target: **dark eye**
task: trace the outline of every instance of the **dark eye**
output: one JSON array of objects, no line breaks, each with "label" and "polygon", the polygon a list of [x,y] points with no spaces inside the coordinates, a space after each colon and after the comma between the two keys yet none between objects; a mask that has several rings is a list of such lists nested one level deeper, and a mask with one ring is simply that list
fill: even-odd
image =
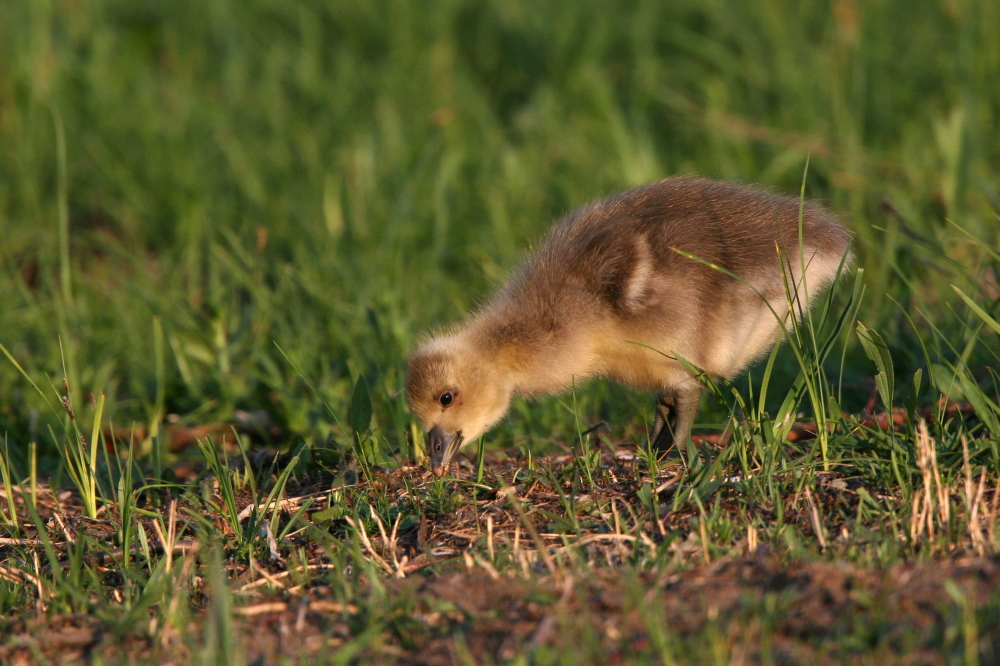
[{"label": "dark eye", "polygon": [[453,401],[453,395],[449,392],[445,392],[439,397],[439,401],[442,407],[447,407],[451,405]]}]

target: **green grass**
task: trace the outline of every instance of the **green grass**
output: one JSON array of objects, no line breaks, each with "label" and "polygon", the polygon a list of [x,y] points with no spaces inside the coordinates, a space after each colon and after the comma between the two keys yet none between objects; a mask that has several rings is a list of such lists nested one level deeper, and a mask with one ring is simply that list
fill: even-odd
[{"label": "green grass", "polygon": [[[1000,302],[1000,5],[990,0],[853,2],[520,2],[65,2],[0,3],[0,375],[0,567],[0,625],[10,637],[76,613],[138,656],[229,661],[261,654],[235,608],[279,599],[294,627],[302,595],[327,604],[327,619],[302,621],[333,646],[320,661],[431,654],[441,640],[457,661],[657,659],[667,662],[730,661],[881,659],[915,648],[956,663],[995,659],[999,600],[969,592],[951,559],[994,554],[1000,418],[997,406]],[[678,172],[755,182],[827,201],[854,231],[858,266],[769,360],[703,400],[699,426],[731,432],[719,450],[690,451],[682,464],[648,457],[626,469],[599,457],[612,441],[645,444],[653,413],[650,397],[600,382],[538,402],[518,401],[460,481],[424,481],[414,469],[423,441],[401,393],[406,354],[423,331],[464,317],[558,216],[601,196]],[[774,571],[846,561],[865,577],[905,561],[954,573],[929,638],[899,618],[887,597],[853,598],[827,636],[794,626],[797,600],[814,598],[802,585],[752,588],[744,605],[690,609],[691,624],[680,626],[666,581],[753,556],[752,541],[778,559]],[[461,574],[476,586],[491,568],[524,594],[465,609],[432,584]],[[821,438],[786,443],[796,421],[820,423]],[[872,398],[877,411],[898,410],[895,432],[862,414]],[[488,619],[520,637],[512,649],[490,642]],[[943,396],[968,406],[970,417],[928,409]],[[605,607],[581,600],[585,590],[613,590],[618,601]],[[200,444],[172,451],[180,433],[200,436]],[[57,512],[49,489],[74,489]],[[233,469],[260,449],[283,451]],[[611,429],[579,436],[603,419]],[[430,564],[409,571],[402,557]]]}]

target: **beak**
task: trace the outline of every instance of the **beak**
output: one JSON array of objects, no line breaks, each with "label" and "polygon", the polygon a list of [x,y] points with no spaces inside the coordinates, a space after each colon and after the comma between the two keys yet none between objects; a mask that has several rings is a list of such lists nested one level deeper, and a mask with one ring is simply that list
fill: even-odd
[{"label": "beak", "polygon": [[461,430],[455,433],[446,433],[440,426],[436,426],[428,432],[431,463],[431,468],[435,476],[440,477],[449,469],[452,459],[461,446],[463,439]]}]

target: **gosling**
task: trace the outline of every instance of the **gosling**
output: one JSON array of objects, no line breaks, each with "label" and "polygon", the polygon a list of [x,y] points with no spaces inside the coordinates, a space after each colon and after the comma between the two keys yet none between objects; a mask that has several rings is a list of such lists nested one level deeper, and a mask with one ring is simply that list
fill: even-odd
[{"label": "gosling", "polygon": [[689,439],[702,388],[692,368],[716,377],[731,379],[768,351],[791,325],[790,308],[797,318],[850,261],[850,232],[822,207],[800,200],[750,186],[680,176],[640,187],[587,206],[554,226],[543,243],[479,312],[467,322],[423,343],[410,357],[406,393],[411,410],[425,426],[433,474],[444,475],[460,447],[479,438],[504,416],[514,395],[530,396],[558,393],[585,379],[603,376],[630,386],[657,392],[657,411],[650,440],[661,451]]}]

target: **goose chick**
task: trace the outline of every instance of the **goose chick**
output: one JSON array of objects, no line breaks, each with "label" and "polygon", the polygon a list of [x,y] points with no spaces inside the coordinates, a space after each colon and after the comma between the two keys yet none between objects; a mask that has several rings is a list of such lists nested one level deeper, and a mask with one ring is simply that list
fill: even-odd
[{"label": "goose chick", "polygon": [[459,447],[478,438],[503,417],[514,394],[530,396],[560,392],[587,378],[601,376],[659,394],[652,440],[661,451],[689,437],[702,386],[688,369],[693,366],[715,377],[732,378],[769,350],[790,324],[789,299],[798,317],[850,260],[850,233],[824,209],[806,202],[800,220],[800,200],[752,187],[697,178],[669,178],[590,205],[556,224],[543,243],[481,310],[465,323],[425,342],[410,356],[406,392],[411,409],[427,428],[432,470],[438,477],[445,473]]}]

